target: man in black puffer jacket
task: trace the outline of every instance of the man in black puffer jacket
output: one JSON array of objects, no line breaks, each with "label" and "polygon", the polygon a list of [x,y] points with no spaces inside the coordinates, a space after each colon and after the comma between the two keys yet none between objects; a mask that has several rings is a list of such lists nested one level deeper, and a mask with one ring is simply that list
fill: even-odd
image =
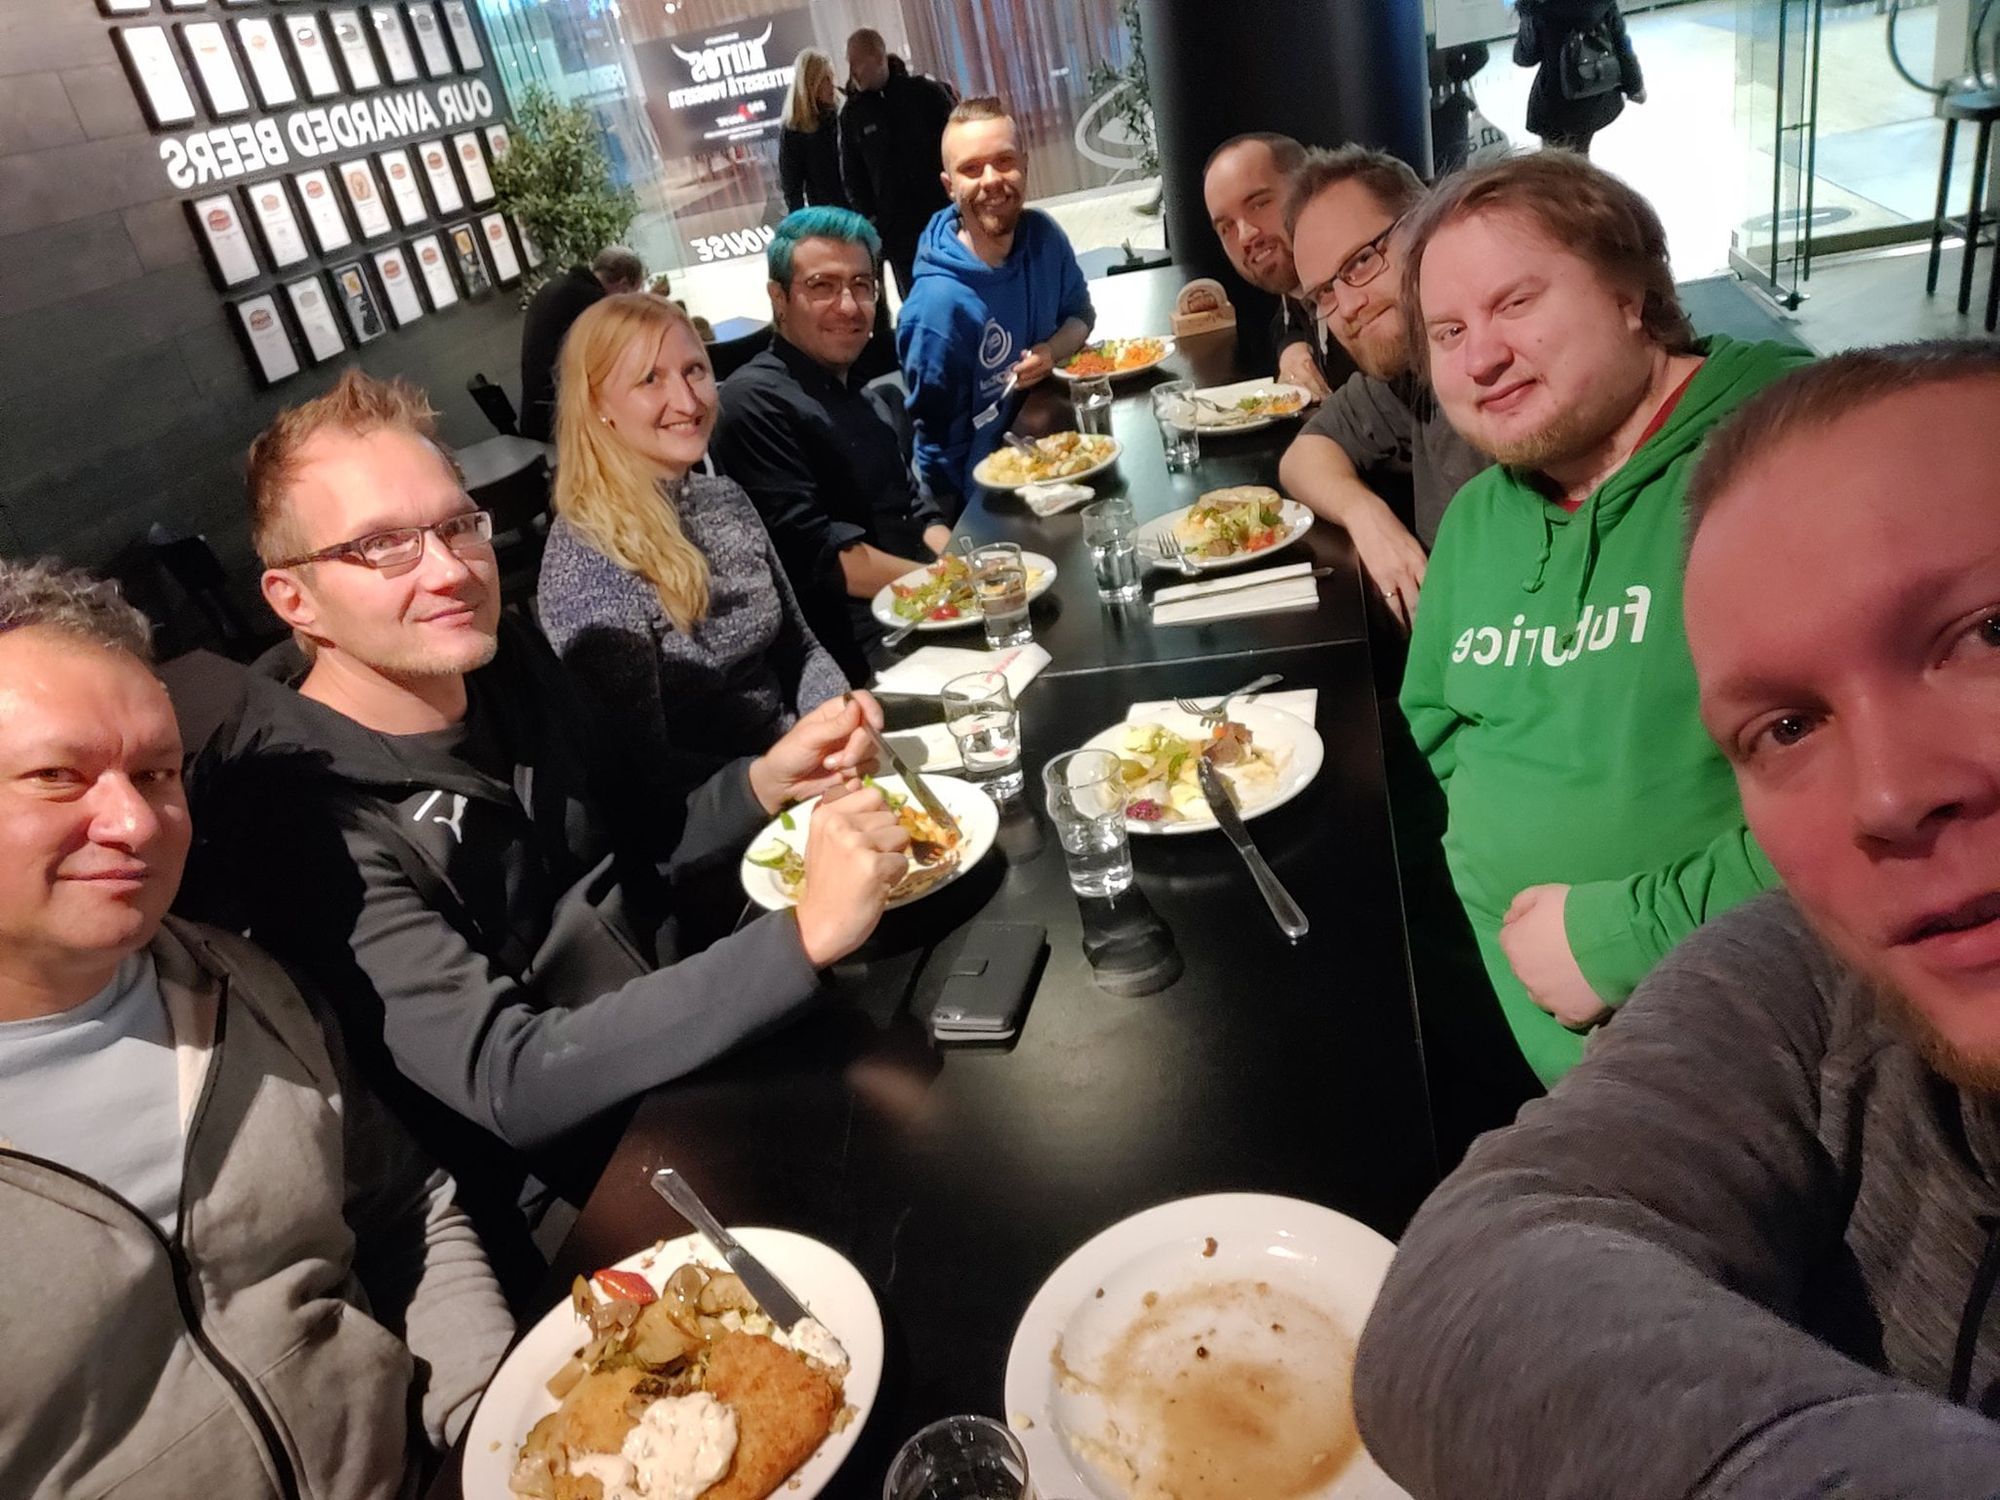
[{"label": "man in black puffer jacket", "polygon": [[839,122],[842,174],[850,205],[873,223],[883,242],[884,257],[895,272],[899,296],[909,297],[919,237],[933,215],[947,204],[940,147],[944,128],[955,102],[947,87],[928,77],[911,74],[902,58],[889,55],[880,32],[865,28],[852,34],[846,47],[851,79]]}]

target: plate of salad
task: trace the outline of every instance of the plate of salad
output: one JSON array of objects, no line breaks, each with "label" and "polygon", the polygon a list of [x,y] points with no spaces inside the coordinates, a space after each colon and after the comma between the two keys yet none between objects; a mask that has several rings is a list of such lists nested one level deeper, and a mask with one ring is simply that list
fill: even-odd
[{"label": "plate of salad", "polygon": [[1115,379],[1152,369],[1172,355],[1174,347],[1172,339],[1159,337],[1142,337],[1123,339],[1106,339],[1087,344],[1053,370],[1058,377],[1069,380],[1108,377]]},{"label": "plate of salad", "polygon": [[1252,702],[1232,704],[1229,719],[1214,727],[1172,705],[1154,704],[1137,707],[1130,718],[1091,737],[1082,748],[1105,749],[1119,756],[1127,795],[1127,829],[1135,835],[1170,835],[1202,832],[1217,826],[1197,781],[1197,759],[1206,754],[1230,783],[1245,821],[1275,810],[1299,795],[1315,779],[1324,761],[1324,744],[1314,727],[1296,715]]},{"label": "plate of salad", "polygon": [[[888,802],[911,840],[906,872],[890,892],[889,908],[906,905],[955,880],[988,853],[998,833],[998,807],[984,790],[961,778],[933,773],[922,778],[959,825],[956,833],[935,823],[896,775],[871,782]],[[747,896],[769,911],[797,905],[811,874],[805,860],[811,819],[820,799],[816,797],[785,809],[751,843],[740,864],[739,877]]]},{"label": "plate of salad", "polygon": [[1189,414],[1193,426],[1203,432],[1254,432],[1302,413],[1312,400],[1305,388],[1270,379],[1245,381],[1223,386],[1205,388],[1192,393]]},{"label": "plate of salad", "polygon": [[1138,528],[1135,537],[1141,555],[1155,565],[1178,572],[1178,566],[1162,554],[1160,533],[1170,532],[1189,561],[1200,571],[1227,568],[1270,554],[1304,537],[1313,521],[1311,510],[1263,485],[1243,485],[1207,492],[1195,504],[1152,519]]},{"label": "plate of salad", "polygon": [[[978,623],[981,618],[965,557],[953,552],[892,581],[873,596],[869,605],[874,618],[888,630],[916,621],[918,632],[947,630]],[[1028,597],[1032,602],[1052,587],[1058,572],[1053,560],[1039,553],[1023,552],[1023,560],[1027,573]]]}]

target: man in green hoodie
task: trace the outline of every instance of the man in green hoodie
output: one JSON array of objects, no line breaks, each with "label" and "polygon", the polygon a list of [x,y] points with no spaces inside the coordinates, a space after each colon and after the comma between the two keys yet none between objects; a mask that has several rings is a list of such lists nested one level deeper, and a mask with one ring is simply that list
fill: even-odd
[{"label": "man in green hoodie", "polygon": [[1696,338],[1675,296],[1662,225],[1646,201],[1617,179],[1570,153],[1546,152],[1502,161],[1452,178],[1411,218],[1404,271],[1415,357],[1456,429],[1500,462],[1469,482],[1444,517],[1428,570],[1400,703],[1446,798],[1445,858],[1503,1010],[1526,1059],[1551,1084],[1582,1055],[1582,1031],[1604,1018],[1667,951],[1699,923],[1777,882],[1747,832],[1730,769],[1703,731],[1682,626],[1683,505],[1687,480],[1705,436],[1743,401],[1809,356],[1783,345]]}]

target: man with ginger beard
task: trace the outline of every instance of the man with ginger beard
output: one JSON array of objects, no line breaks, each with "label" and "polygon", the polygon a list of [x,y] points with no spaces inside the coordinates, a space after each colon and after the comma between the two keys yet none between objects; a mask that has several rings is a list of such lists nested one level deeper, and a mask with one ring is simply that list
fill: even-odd
[{"label": "man with ginger beard", "polygon": [[1095,318],[1083,272],[1066,237],[1053,218],[1025,206],[1026,164],[1014,122],[997,99],[975,97],[954,109],[943,138],[944,183],[954,202],[931,218],[919,248],[913,286],[898,317],[897,341],[915,433],[915,455],[920,479],[953,519],[972,490],[971,469],[998,446],[1014,411],[1007,393],[1023,391],[1040,382],[1086,343]]},{"label": "man with ginger beard", "polygon": [[1423,183],[1406,163],[1386,153],[1353,146],[1307,153],[1293,175],[1282,215],[1306,302],[1359,369],[1305,423],[1280,464],[1284,491],[1349,532],[1364,571],[1396,621],[1407,631],[1415,614],[1430,544],[1452,496],[1491,461],[1460,436],[1411,365],[1401,301],[1401,251],[1395,230],[1426,194]]},{"label": "man with ginger beard", "polygon": [[1787,888],[1709,923],[1660,966],[1573,1075],[1517,1126],[1484,1140],[1410,1225],[1360,1345],[1356,1405],[1368,1448],[1413,1496],[1806,1496],[1951,1500],[2000,1495],[2000,854],[2000,427],[2000,347],[1971,342],[1850,351],[1786,379],[1750,403],[1711,440],[1692,485],[1685,604],[1703,720],[1734,768],[1747,818]]}]

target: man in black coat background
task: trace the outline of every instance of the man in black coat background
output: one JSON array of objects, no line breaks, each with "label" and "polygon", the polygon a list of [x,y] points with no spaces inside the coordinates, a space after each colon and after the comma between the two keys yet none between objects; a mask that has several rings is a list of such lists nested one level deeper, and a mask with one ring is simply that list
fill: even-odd
[{"label": "man in black coat background", "polygon": [[566,332],[589,306],[609,294],[641,290],[645,279],[644,265],[634,251],[616,244],[600,251],[589,266],[576,265],[543,285],[531,299],[524,313],[521,349],[521,408],[518,424],[521,435],[542,442],[552,441],[555,397],[554,370]]},{"label": "man in black coat background", "polygon": [[850,35],[846,48],[851,83],[838,120],[842,173],[850,205],[873,223],[882,240],[884,257],[895,273],[899,296],[909,296],[918,240],[932,216],[947,203],[940,146],[946,121],[956,102],[949,90],[934,79],[910,73],[902,58],[889,55],[881,33],[864,28]]}]

